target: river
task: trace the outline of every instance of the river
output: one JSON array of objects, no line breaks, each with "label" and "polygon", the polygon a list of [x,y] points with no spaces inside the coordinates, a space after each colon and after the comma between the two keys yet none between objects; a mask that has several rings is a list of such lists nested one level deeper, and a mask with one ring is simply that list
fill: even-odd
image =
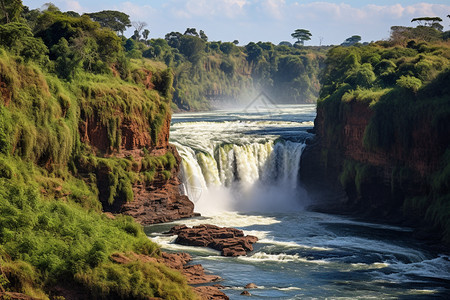
[{"label": "river", "polygon": [[[250,291],[254,299],[450,299],[450,256],[430,251],[412,237],[412,229],[387,225],[367,223],[343,217],[307,211],[311,203],[298,178],[301,156],[305,146],[305,140],[313,136],[306,131],[314,126],[315,105],[286,105],[282,106],[262,105],[241,110],[225,110],[201,113],[174,114],[171,129],[171,143],[175,144],[183,159],[182,175],[184,192],[189,195],[201,217],[146,227],[146,234],[168,251],[185,251],[193,255],[194,263],[200,263],[209,271],[224,278],[219,284],[226,286],[225,293],[232,299],[247,299],[239,294],[250,281],[259,287]],[[204,223],[238,228],[259,238],[249,256],[235,258],[221,257],[219,252],[209,249],[176,245],[173,237],[162,234],[176,224],[197,225]]]}]

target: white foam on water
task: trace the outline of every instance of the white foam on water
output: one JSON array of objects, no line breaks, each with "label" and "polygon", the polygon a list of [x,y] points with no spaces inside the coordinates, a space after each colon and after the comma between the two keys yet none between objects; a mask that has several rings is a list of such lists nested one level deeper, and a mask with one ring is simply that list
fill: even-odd
[{"label": "white foam on water", "polygon": [[388,263],[381,262],[377,262],[375,263],[370,264],[362,263],[351,263],[352,268],[358,270],[363,270],[378,269],[382,269],[390,266],[390,264]]},{"label": "white foam on water", "polygon": [[282,291],[297,291],[302,290],[302,288],[296,287],[286,287],[282,288],[274,287],[272,288],[274,289]]},{"label": "white foam on water", "polygon": [[322,265],[325,264],[329,264],[329,262],[324,260],[309,260],[306,258],[302,257],[297,254],[291,255],[283,253],[277,254],[270,254],[263,252],[258,252],[250,256],[239,256],[237,260],[242,260],[252,262],[278,262],[282,263],[293,262],[302,262],[307,263],[318,264]]},{"label": "white foam on water", "polygon": [[280,223],[280,221],[273,217],[258,215],[249,215],[241,214],[237,212],[223,212],[217,215],[203,215],[205,218],[182,220],[188,226],[194,226],[207,223],[210,224],[223,227],[234,227],[243,228],[255,225],[271,225]]},{"label": "white foam on water", "polygon": [[398,276],[403,278],[407,275],[413,275],[421,277],[441,279],[450,280],[450,257],[446,255],[440,255],[439,257],[431,259],[426,259],[422,261],[418,262],[408,263],[404,263],[397,261],[390,266],[398,271]]},{"label": "white foam on water", "polygon": [[425,289],[411,289],[410,291],[409,289],[409,294],[416,295],[425,295],[434,294],[438,292],[437,290]]},{"label": "white foam on water", "polygon": [[187,246],[176,244],[175,245],[175,241],[177,237],[176,235],[172,236],[164,235],[152,235],[148,238],[154,242],[160,245],[164,250],[168,250],[180,252],[187,252],[194,253],[200,255],[210,255],[215,256],[220,255],[220,251],[205,247]]},{"label": "white foam on water", "polygon": [[275,240],[272,238],[264,238],[266,239],[261,239],[257,242],[269,244],[289,248],[295,248],[311,250],[316,251],[330,251],[334,250],[333,248],[321,247],[316,246],[312,246],[301,244],[291,241],[279,241]]}]

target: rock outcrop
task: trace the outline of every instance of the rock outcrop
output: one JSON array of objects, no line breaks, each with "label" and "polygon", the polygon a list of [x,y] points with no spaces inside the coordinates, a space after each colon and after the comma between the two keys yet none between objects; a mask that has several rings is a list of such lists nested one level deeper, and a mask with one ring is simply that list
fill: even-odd
[{"label": "rock outcrop", "polygon": [[[438,167],[442,154],[445,150],[445,146],[431,130],[428,120],[419,117],[414,124],[410,148],[406,149],[397,141],[389,150],[377,149],[368,149],[362,144],[365,131],[373,114],[372,109],[366,104],[354,101],[346,104],[335,136],[331,139],[329,134],[330,128],[325,122],[325,110],[318,106],[314,129],[317,136],[306,149],[302,157],[301,180],[310,190],[319,194],[318,198],[328,198],[328,203],[320,207],[320,211],[358,213],[358,215],[399,222],[410,222],[415,219],[414,212],[408,212],[408,217],[401,211],[405,198],[420,195],[426,195],[429,190],[426,177],[433,173]],[[365,178],[359,178],[358,186],[354,183],[343,187],[338,179],[344,168],[345,161],[349,161],[369,167],[369,172]],[[396,172],[403,169],[408,170],[408,179],[402,181]],[[324,191],[332,187],[332,195],[326,195]]]},{"label": "rock outcrop", "polygon": [[157,178],[149,185],[141,183],[133,185],[134,201],[123,203],[120,208],[120,213],[132,216],[140,223],[144,225],[167,222],[175,220],[197,216],[198,214],[194,213],[194,204],[189,200],[187,196],[181,194],[179,186],[181,183],[178,177],[181,163],[181,158],[173,145],[170,145],[166,148],[173,153],[177,161],[176,167],[172,171],[171,178],[167,181],[163,178]]},{"label": "rock outcrop", "polygon": [[178,236],[175,242],[182,245],[208,247],[220,251],[222,256],[245,256],[248,252],[253,251],[253,244],[257,242],[258,238],[250,235],[245,236],[243,231],[233,228],[220,227],[213,225],[203,224],[190,228],[184,225],[174,226],[169,232],[169,234],[179,235]]}]

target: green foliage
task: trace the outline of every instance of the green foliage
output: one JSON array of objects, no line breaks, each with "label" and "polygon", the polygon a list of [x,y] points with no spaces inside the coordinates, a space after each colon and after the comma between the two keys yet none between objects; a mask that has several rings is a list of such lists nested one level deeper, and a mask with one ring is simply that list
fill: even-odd
[{"label": "green foliage", "polygon": [[[450,112],[450,47],[444,43],[427,43],[418,38],[414,41],[405,42],[403,47],[383,42],[357,47],[336,47],[330,50],[327,56],[327,67],[323,70],[322,87],[317,107],[322,111],[325,140],[330,144],[341,147],[345,136],[343,125],[350,116],[354,107],[363,104],[368,106],[372,113],[364,132],[362,142],[367,151],[378,155],[383,154],[389,156],[392,152],[409,158],[412,154],[410,148],[417,147],[417,133],[425,127],[433,143],[433,156],[442,156],[442,164],[438,166],[427,166],[437,171],[430,176],[423,178],[422,186],[430,193],[411,196],[407,195],[402,207],[405,215],[424,220],[439,229],[443,234],[444,241],[450,242],[450,200],[449,196],[450,178],[448,139]],[[361,195],[361,187],[366,180],[370,180],[372,170],[368,166],[352,161],[344,161],[340,181],[344,187],[355,187],[359,198]],[[416,172],[404,163],[394,167],[391,176],[391,192],[396,199],[411,188],[413,178],[417,178]],[[407,32],[418,34],[415,30]]]},{"label": "green foliage", "polygon": [[127,27],[131,27],[131,22],[128,15],[122,12],[109,10],[105,10],[99,12],[86,14],[90,17],[95,21],[99,23],[102,27],[106,27],[116,32],[123,34]]},{"label": "green foliage", "polygon": [[[102,210],[99,191],[100,170],[105,170],[110,202],[119,198],[130,201],[133,197],[133,183],[140,181],[150,183],[155,180],[168,180],[177,162],[172,153],[153,159],[153,164],[143,171],[137,163],[127,159],[102,158],[103,151],[119,151],[122,143],[121,128],[123,122],[130,122],[148,132],[152,138],[149,147],[157,146],[161,130],[170,116],[169,103],[172,96],[173,73],[160,64],[145,61],[130,62],[122,52],[121,40],[110,31],[102,29],[86,17],[79,17],[75,14],[64,14],[52,9],[37,16],[35,29],[51,49],[50,58],[45,55],[49,52],[41,39],[33,36],[28,26],[17,22],[0,25],[0,37],[2,44],[0,51],[0,261],[0,287],[8,291],[19,292],[40,299],[48,299],[48,291],[55,283],[77,281],[96,294],[92,297],[111,298],[121,295],[132,286],[134,298],[141,299],[154,295],[175,299],[195,299],[191,290],[177,274],[151,262],[139,262],[137,267],[112,263],[109,258],[112,253],[133,251],[140,254],[158,255],[158,247],[147,239],[140,226],[130,219],[120,217],[112,221],[98,213]],[[94,120],[106,129],[108,142],[107,149],[95,149],[79,136],[83,125]],[[90,275],[107,265],[120,273],[132,274],[125,280]],[[88,171],[82,163],[86,156],[91,164]],[[135,286],[137,276],[141,276],[140,287]]]},{"label": "green foliage", "polygon": [[344,162],[342,171],[339,177],[340,182],[344,188],[348,188],[355,185],[358,197],[361,197],[362,189],[362,185],[370,180],[373,175],[373,170],[370,165],[357,162],[349,160],[345,160]]},{"label": "green foliage", "polygon": [[[110,262],[105,262],[85,273],[76,275],[77,280],[86,285],[96,296],[109,295],[113,295],[117,298],[122,299],[127,299],[131,297],[134,299],[147,299],[150,297],[160,297],[163,299],[197,299],[193,291],[187,288],[186,279],[176,272],[162,264],[152,263],[144,263],[137,260],[123,266]],[[152,278],[152,280],[146,280],[146,278]]]},{"label": "green foliage", "polygon": [[408,90],[410,90],[415,93],[421,88],[422,84],[421,80],[415,77],[409,76],[401,76],[396,82],[398,86],[404,88]]},{"label": "green foliage", "polygon": [[[155,295],[178,299],[194,298],[192,294],[185,281],[179,274],[156,263],[137,262],[125,265],[115,264],[107,260],[111,253],[132,251],[148,255],[159,253],[158,247],[147,238],[141,227],[129,217],[121,217],[111,220],[94,212],[89,212],[76,206],[54,201],[42,201],[34,189],[0,179],[3,188],[0,191],[0,228],[0,242],[3,251],[8,254],[12,262],[1,267],[9,279],[20,278],[11,289],[26,292],[32,286],[51,284],[65,280],[76,280],[90,289],[94,289],[94,293],[102,297],[106,295],[132,295],[139,299]],[[108,269],[123,275],[119,277],[102,277],[103,271]],[[142,279],[135,281],[137,275]]]},{"label": "green foliage", "polygon": [[21,14],[24,9],[24,7],[21,0],[2,0],[0,7],[0,23],[4,23],[15,22],[19,21],[20,17]]},{"label": "green foliage", "polygon": [[32,33],[30,28],[25,24],[16,22],[12,22],[4,25],[0,25],[0,44],[5,47],[13,53],[21,56],[27,60],[33,60],[41,63],[45,60],[45,56],[48,52],[47,48],[44,44],[41,39],[34,37]]},{"label": "green foliage", "polygon": [[312,34],[311,34],[309,30],[303,29],[296,29],[294,33],[291,34],[292,37],[298,40],[298,42],[300,45],[304,45],[304,42],[311,39]]},{"label": "green foliage", "polygon": [[199,61],[204,51],[205,47],[205,43],[202,39],[195,36],[185,35],[180,39],[180,44],[179,49],[182,54],[183,54],[190,60],[195,64]]},{"label": "green foliage", "polygon": [[171,68],[174,76],[173,86],[174,90],[173,102],[177,105],[178,109],[190,110],[210,109],[211,103],[218,104],[229,101],[238,102],[250,99],[263,90],[276,101],[292,103],[313,102],[317,99],[319,87],[318,74],[323,62],[325,48],[304,48],[300,50],[292,47],[276,46],[269,42],[250,43],[244,47],[239,47],[234,43],[217,41],[207,42],[207,38],[200,36],[194,28],[188,28],[184,34],[177,32],[168,33],[164,39],[153,39],[144,43],[133,40],[126,40],[125,47],[128,57],[139,57],[140,51],[143,57],[155,59],[164,63]]}]

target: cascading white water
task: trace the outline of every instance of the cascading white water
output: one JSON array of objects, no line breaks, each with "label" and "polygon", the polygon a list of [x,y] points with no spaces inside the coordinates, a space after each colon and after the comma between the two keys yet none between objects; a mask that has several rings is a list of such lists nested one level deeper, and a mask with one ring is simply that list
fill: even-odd
[{"label": "cascading white water", "polygon": [[281,140],[276,142],[270,140],[262,143],[250,143],[241,145],[235,144],[223,144],[212,147],[206,151],[196,151],[184,145],[176,144],[183,159],[182,167],[185,192],[195,203],[196,210],[204,214],[219,210],[258,211],[284,211],[299,208],[298,192],[299,194],[298,177],[301,157],[305,144]]}]

